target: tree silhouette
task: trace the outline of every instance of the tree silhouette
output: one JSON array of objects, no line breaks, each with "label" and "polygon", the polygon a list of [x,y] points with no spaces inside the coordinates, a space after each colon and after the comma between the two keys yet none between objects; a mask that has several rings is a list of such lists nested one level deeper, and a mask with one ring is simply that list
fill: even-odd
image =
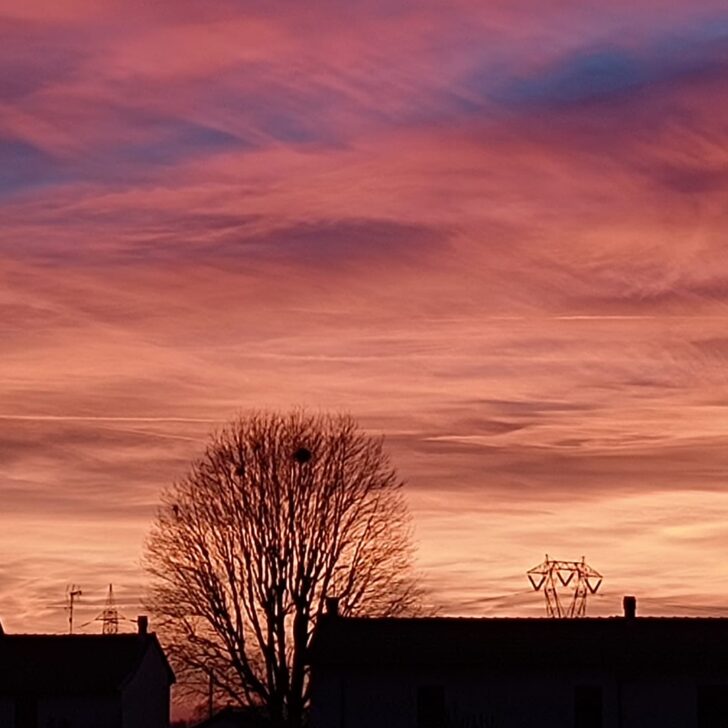
[{"label": "tree silhouette", "polygon": [[421,595],[412,571],[412,549],[409,517],[401,490],[403,485],[383,450],[382,441],[363,434],[352,417],[294,414],[259,413],[234,421],[212,437],[202,457],[193,464],[187,477],[163,491],[161,507],[146,544],[145,563],[154,578],[150,599],[179,677],[189,690],[207,694],[209,680],[223,702],[264,706],[272,722],[296,727],[303,722],[308,701],[307,652],[314,627],[323,612],[326,597],[337,597],[342,614],[393,616],[414,611]]}]

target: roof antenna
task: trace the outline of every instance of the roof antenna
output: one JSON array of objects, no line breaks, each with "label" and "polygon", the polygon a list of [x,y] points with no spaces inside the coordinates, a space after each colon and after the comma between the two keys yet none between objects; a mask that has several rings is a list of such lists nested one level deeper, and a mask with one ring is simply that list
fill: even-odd
[{"label": "roof antenna", "polygon": [[69,614],[68,622],[69,624],[69,634],[73,634],[73,622],[74,606],[76,598],[82,595],[81,589],[77,585],[73,584],[69,587],[67,587],[67,595],[68,605],[66,608]]}]

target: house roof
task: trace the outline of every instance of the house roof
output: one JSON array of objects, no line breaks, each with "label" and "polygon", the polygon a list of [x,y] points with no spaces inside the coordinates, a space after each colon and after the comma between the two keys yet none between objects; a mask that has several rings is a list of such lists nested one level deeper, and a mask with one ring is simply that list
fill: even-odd
[{"label": "house roof", "polygon": [[174,675],[155,636],[131,634],[106,635],[14,635],[2,634],[0,638],[0,694],[31,692],[50,694],[107,693],[117,691],[134,675],[148,649],[155,649],[160,652],[170,685],[174,680]]},{"label": "house roof", "polygon": [[389,619],[326,617],[320,622],[313,640],[310,659],[313,666],[393,666],[408,667],[448,666],[452,667],[477,665],[484,669],[575,668],[647,669],[728,668],[728,618],[607,618],[559,619],[491,618],[480,619],[436,618]]}]

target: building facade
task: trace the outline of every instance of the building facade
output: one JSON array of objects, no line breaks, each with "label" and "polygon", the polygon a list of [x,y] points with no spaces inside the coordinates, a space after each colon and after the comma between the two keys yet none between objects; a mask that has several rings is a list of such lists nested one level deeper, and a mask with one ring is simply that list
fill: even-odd
[{"label": "building facade", "polygon": [[728,728],[728,619],[619,617],[602,619],[352,619],[329,615],[321,622],[312,646],[312,728],[566,728]]},{"label": "building facade", "polygon": [[147,633],[143,621],[140,634],[94,635],[16,635],[0,634],[0,727],[5,728],[169,728],[170,690],[174,676],[156,636]]}]

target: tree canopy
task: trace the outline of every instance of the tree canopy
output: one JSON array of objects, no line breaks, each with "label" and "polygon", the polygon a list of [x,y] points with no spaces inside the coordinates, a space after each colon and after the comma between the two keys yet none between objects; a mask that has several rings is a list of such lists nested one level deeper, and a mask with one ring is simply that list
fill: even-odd
[{"label": "tree canopy", "polygon": [[327,597],[337,597],[343,615],[394,616],[413,612],[422,596],[413,572],[410,519],[402,491],[403,484],[384,451],[382,440],[365,434],[349,415],[313,415],[298,411],[291,413],[255,413],[230,423],[211,438],[201,458],[193,463],[187,476],[164,490],[160,509],[146,545],[145,563],[154,578],[150,598],[181,682],[190,690],[203,690],[210,678],[217,694],[226,702],[264,706],[273,723],[300,726],[308,703],[307,650]]}]

